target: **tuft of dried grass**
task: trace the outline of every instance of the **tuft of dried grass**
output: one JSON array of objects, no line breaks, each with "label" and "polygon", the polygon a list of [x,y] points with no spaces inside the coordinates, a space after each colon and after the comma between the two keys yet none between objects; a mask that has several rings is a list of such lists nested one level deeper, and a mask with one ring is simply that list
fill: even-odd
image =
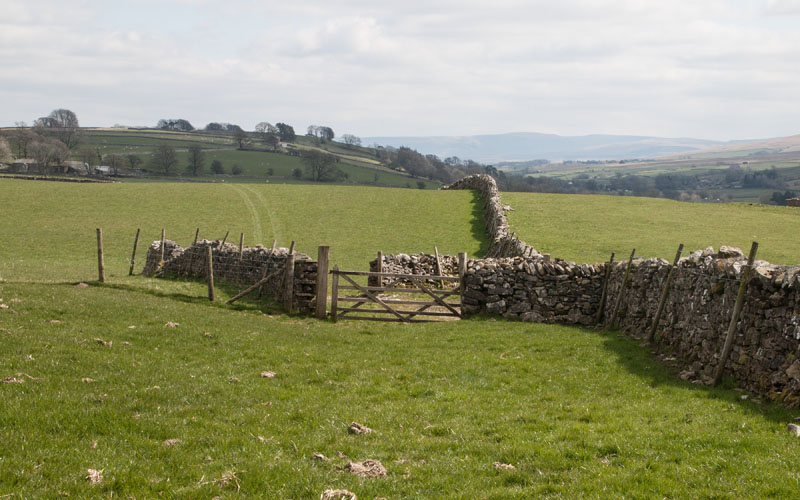
[{"label": "tuft of dried grass", "polygon": [[103,480],[103,470],[87,469],[87,473],[86,478],[91,484],[100,484]]},{"label": "tuft of dried grass", "polygon": [[261,375],[262,378],[269,378],[271,379],[276,377],[276,373],[272,371],[262,371],[260,375]]},{"label": "tuft of dried grass", "polygon": [[106,341],[100,338],[96,338],[93,340],[97,343],[106,347],[110,347],[113,346],[113,341]]},{"label": "tuft of dried grass", "polygon": [[330,489],[325,491],[320,495],[320,500],[357,500],[356,494],[344,489]]},{"label": "tuft of dried grass", "polygon": [[360,477],[385,477],[388,473],[379,460],[368,459],[361,462],[349,462],[344,468],[350,472]]},{"label": "tuft of dried grass", "polygon": [[374,431],[370,428],[366,426],[356,422],[352,422],[348,428],[349,433],[358,435],[365,434],[369,434]]},{"label": "tuft of dried grass", "polygon": [[169,447],[176,446],[176,445],[181,443],[181,440],[176,438],[172,438],[174,439],[168,439],[163,442],[164,445]]},{"label": "tuft of dried grass", "polygon": [[177,322],[175,322],[170,321],[165,324],[165,327],[170,328],[174,328],[179,326],[181,324]]},{"label": "tuft of dried grass", "polygon": [[497,470],[509,470],[513,471],[516,470],[516,467],[510,464],[506,464],[498,462],[493,462],[493,467]]}]

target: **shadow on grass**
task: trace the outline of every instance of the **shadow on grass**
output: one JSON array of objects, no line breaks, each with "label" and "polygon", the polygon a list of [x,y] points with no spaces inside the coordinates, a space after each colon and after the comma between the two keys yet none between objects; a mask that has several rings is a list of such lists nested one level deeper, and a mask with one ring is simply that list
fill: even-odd
[{"label": "shadow on grass", "polygon": [[[218,298],[211,304],[207,295],[190,295],[185,293],[164,291],[137,285],[113,283],[100,283],[95,281],[90,283],[94,286],[129,292],[141,293],[161,298],[165,298],[191,304],[205,304],[240,311],[257,310],[266,314],[274,315],[283,313],[281,305],[268,297],[257,298],[259,292],[254,292],[230,305],[224,304],[228,297],[233,297],[243,289],[236,285],[224,282],[214,283]],[[170,282],[189,283],[195,283],[205,285],[205,281],[199,279],[165,276],[158,279]],[[227,297],[223,301],[220,296]]]},{"label": "shadow on grass", "polygon": [[476,255],[484,257],[489,247],[489,239],[485,225],[484,212],[484,206],[477,191],[472,191],[473,195],[472,204],[473,204],[472,215],[471,230],[473,237],[479,244],[479,248]]},{"label": "shadow on grass", "polygon": [[[658,349],[653,346],[640,346],[641,340],[635,338],[615,330],[590,330],[595,334],[605,338],[604,347],[616,356],[619,366],[625,369],[630,373],[648,381],[652,387],[672,387],[685,391],[691,391],[709,399],[724,401],[732,405],[736,405],[748,413],[758,415],[774,422],[783,423],[791,422],[796,415],[798,411],[780,407],[774,403],[765,402],[760,404],[749,399],[745,400],[741,399],[742,393],[732,390],[736,386],[730,378],[723,379],[723,383],[717,387],[701,385],[696,385],[678,378],[677,371],[654,359],[651,351]],[[680,362],[680,357],[676,356]]]}]

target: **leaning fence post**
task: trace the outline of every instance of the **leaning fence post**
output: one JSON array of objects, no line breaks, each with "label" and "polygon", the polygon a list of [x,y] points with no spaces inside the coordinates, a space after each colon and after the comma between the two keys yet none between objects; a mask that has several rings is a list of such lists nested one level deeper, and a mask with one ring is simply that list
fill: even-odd
[{"label": "leaning fence post", "polygon": [[753,241],[748,259],[747,264],[741,275],[741,280],[734,309],[728,329],[726,338],[714,378],[713,383],[716,386],[721,380],[725,364],[732,348],[732,344],[739,317],[743,307],[744,297],[748,282],[749,275],[753,264],[758,247],[758,243]]},{"label": "leaning fence post", "polygon": [[606,266],[604,279],[601,297],[596,318],[596,322],[600,323],[603,316],[607,294],[609,280],[612,266],[613,266],[615,254],[616,253],[612,252],[610,259]]},{"label": "leaning fence post", "polygon": [[317,300],[316,305],[316,316],[320,319],[325,319],[327,312],[327,291],[328,285],[327,278],[329,262],[329,246],[325,245],[318,246],[317,272],[316,287]]},{"label": "leaning fence post", "polygon": [[678,249],[673,262],[669,269],[665,284],[659,302],[656,314],[654,320],[647,338],[647,342],[652,342],[654,338],[662,315],[669,292],[675,269],[678,264],[684,245],[681,243]]},{"label": "leaning fence post", "polygon": [[243,255],[244,234],[243,231],[240,235],[239,250],[238,260],[240,264],[242,263]]},{"label": "leaning fence post", "polygon": [[193,246],[196,245],[199,237],[199,226],[198,228],[197,226],[195,235],[194,237]]},{"label": "leaning fence post", "polygon": [[338,277],[339,270],[338,265],[334,265],[332,272],[332,279],[331,302],[331,318],[334,323],[338,322],[337,321],[338,309],[338,283],[339,275]]},{"label": "leaning fence post", "polygon": [[213,302],[215,299],[214,281],[213,266],[213,257],[211,245],[206,246],[206,250],[207,248],[206,257],[207,264],[206,266],[208,285],[208,294],[209,300]]},{"label": "leaning fence post", "polygon": [[287,257],[285,264],[284,295],[284,308],[287,313],[291,313],[293,306],[294,284],[294,270],[295,256],[293,250],[293,243],[292,245],[292,249]]},{"label": "leaning fence post", "polygon": [[377,263],[376,272],[378,273],[377,280],[378,281],[377,286],[382,288],[383,284],[383,275],[382,277],[383,269],[383,255],[382,251],[377,251]]},{"label": "leaning fence post", "polygon": [[98,272],[99,276],[98,278],[101,283],[105,281],[104,263],[103,250],[102,235],[102,231],[101,227],[96,229],[97,235],[97,244],[98,266]]},{"label": "leaning fence post", "polygon": [[137,228],[133,249],[132,255],[130,263],[129,276],[131,276],[134,274],[135,260],[138,244],[140,233],[140,228]]},{"label": "leaning fence post", "polygon": [[163,227],[161,233],[160,252],[160,256],[159,267],[163,267],[165,262],[165,230]]},{"label": "leaning fence post", "polygon": [[[434,245],[435,258],[436,270],[436,275],[442,276],[444,274],[443,271],[439,253],[436,245]],[[437,284],[439,287],[443,287],[444,283],[443,281],[438,281]]]},{"label": "leaning fence post", "polygon": [[463,297],[465,289],[464,277],[466,273],[467,267],[467,254],[464,252],[458,252],[458,264],[459,286],[459,291],[460,311],[463,316]]},{"label": "leaning fence post", "polygon": [[625,289],[627,285],[629,277],[633,259],[634,259],[635,249],[633,249],[629,259],[621,286],[618,296],[617,301],[612,317],[610,326],[613,328],[615,325],[622,302],[624,295]]},{"label": "leaning fence post", "polygon": [[225,244],[229,235],[229,231],[226,231],[226,233],[220,245],[220,248],[224,247]]}]

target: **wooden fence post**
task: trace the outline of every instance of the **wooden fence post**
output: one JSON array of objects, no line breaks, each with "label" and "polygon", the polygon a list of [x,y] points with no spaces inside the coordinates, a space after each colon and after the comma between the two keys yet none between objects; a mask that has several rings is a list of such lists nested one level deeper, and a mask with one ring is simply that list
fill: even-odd
[{"label": "wooden fence post", "polygon": [[615,325],[625,292],[629,277],[633,259],[634,259],[635,249],[633,249],[629,259],[619,293],[618,298],[612,317],[610,325],[613,328]]},{"label": "wooden fence post", "polygon": [[206,250],[207,248],[206,257],[207,264],[206,266],[208,285],[208,294],[209,300],[213,302],[215,299],[214,281],[213,266],[213,257],[211,245],[206,246]]},{"label": "wooden fence post", "polygon": [[284,308],[287,313],[291,313],[293,308],[294,280],[294,270],[295,256],[293,251],[294,241],[292,244],[292,249],[287,257],[285,264],[284,293]]},{"label": "wooden fence post", "polygon": [[223,247],[226,242],[229,235],[229,231],[226,231],[226,233],[220,245],[220,249]]},{"label": "wooden fence post", "polygon": [[616,253],[612,252],[610,259],[606,266],[601,298],[596,318],[596,323],[600,323],[602,319],[604,311],[607,294],[609,280],[612,266],[613,266],[615,254]]},{"label": "wooden fence post", "polygon": [[463,295],[465,291],[465,287],[464,278],[466,273],[467,267],[467,254],[464,252],[458,252],[458,264],[459,286],[459,291],[460,311],[463,316]]},{"label": "wooden fence post", "polygon": [[334,323],[338,322],[337,321],[338,309],[338,272],[339,270],[338,265],[334,265],[332,273],[332,280],[331,303],[331,318]]},{"label": "wooden fence post", "polygon": [[131,276],[134,274],[135,260],[138,244],[140,233],[140,228],[137,228],[133,249],[132,255],[130,263],[129,276]]},{"label": "wooden fence post", "polygon": [[383,255],[382,251],[377,251],[377,263],[376,272],[379,273],[378,278],[378,282],[377,286],[382,288],[383,284],[383,277],[381,273],[383,273]]},{"label": "wooden fence post", "polygon": [[748,282],[749,276],[755,257],[758,247],[758,243],[753,241],[748,259],[747,264],[741,275],[741,280],[734,309],[728,329],[726,339],[724,345],[716,371],[713,382],[714,385],[718,385],[721,380],[725,364],[730,353],[739,317],[743,307],[744,297]]},{"label": "wooden fence post", "polygon": [[317,295],[316,310],[316,316],[320,319],[325,319],[327,312],[327,293],[328,283],[327,279],[329,260],[329,246],[323,245],[318,247],[316,290]]},{"label": "wooden fence post", "polygon": [[244,234],[243,231],[240,235],[239,250],[238,260],[240,264],[242,263],[243,255]]},{"label": "wooden fence post", "polygon": [[652,342],[655,336],[669,293],[675,269],[678,264],[684,245],[681,243],[679,246],[672,265],[670,266],[664,287],[659,302],[656,314],[654,320],[647,338],[647,342]]},{"label": "wooden fence post", "polygon": [[159,267],[163,267],[163,266],[165,262],[165,230],[163,227],[161,233],[160,252],[160,256]]},{"label": "wooden fence post", "polygon": [[97,244],[98,266],[99,282],[105,282],[104,261],[103,253],[102,232],[101,228],[96,228],[97,236]]},{"label": "wooden fence post", "polygon": [[196,232],[194,237],[193,246],[196,245],[199,237],[199,228],[200,227],[196,228]]}]

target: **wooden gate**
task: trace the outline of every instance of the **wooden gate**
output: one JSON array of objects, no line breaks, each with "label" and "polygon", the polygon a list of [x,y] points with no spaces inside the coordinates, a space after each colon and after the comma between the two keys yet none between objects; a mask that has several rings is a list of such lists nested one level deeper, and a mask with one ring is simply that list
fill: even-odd
[{"label": "wooden gate", "polygon": [[[341,271],[335,265],[332,274],[331,319],[335,322],[341,318],[363,320],[405,322],[426,322],[432,319],[418,319],[416,317],[461,318],[461,278],[453,276],[439,276],[347,271]],[[356,281],[360,278],[377,278],[378,286],[362,285]],[[409,287],[400,287],[399,283],[407,284]],[[458,301],[446,300],[456,296]],[[343,292],[350,295],[339,295]],[[401,308],[397,306],[412,306]]]}]

